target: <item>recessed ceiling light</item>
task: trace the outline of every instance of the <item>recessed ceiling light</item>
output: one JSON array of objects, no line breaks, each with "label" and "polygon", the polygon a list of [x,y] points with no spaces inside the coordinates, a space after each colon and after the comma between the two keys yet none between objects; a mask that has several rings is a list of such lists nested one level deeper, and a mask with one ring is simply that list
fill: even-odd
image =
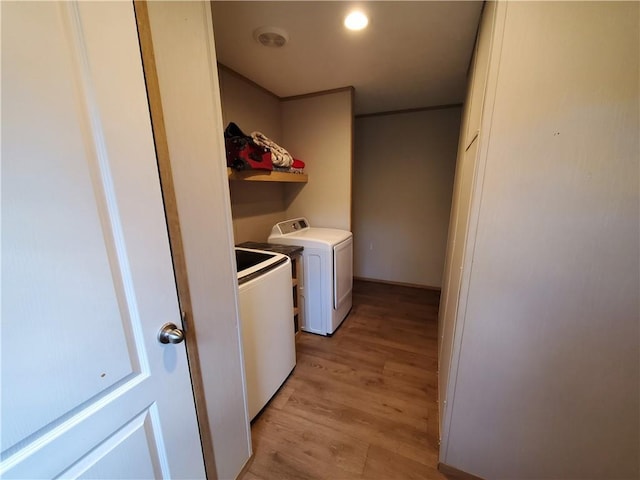
[{"label": "recessed ceiling light", "polygon": [[345,18],[344,23],[345,27],[351,30],[361,30],[365,28],[368,24],[368,18],[363,12],[359,11],[353,11]]}]

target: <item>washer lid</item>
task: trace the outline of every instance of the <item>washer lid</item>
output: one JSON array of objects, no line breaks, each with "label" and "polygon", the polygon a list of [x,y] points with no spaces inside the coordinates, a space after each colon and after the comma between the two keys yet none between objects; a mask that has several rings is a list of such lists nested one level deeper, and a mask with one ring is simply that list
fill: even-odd
[{"label": "washer lid", "polygon": [[274,268],[280,264],[287,261],[287,256],[277,253],[251,249],[235,247],[237,274],[238,282],[241,284],[259,276]]}]

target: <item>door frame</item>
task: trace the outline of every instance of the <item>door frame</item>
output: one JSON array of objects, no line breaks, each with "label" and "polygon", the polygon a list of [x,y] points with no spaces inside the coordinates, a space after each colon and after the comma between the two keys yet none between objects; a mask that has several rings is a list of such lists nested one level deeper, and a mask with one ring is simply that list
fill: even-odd
[{"label": "door frame", "polygon": [[204,397],[203,379],[200,365],[193,314],[185,256],[174,185],[158,77],[156,67],[148,10],[145,1],[137,0],[133,2],[139,38],[142,61],[157,159],[159,174],[172,258],[175,280],[185,337],[187,356],[193,389],[206,474],[208,479],[215,478],[216,471],[212,437],[210,429],[204,427],[210,425]]},{"label": "door frame", "polygon": [[[205,282],[198,274],[191,276],[189,272],[194,270],[193,259],[203,253],[194,249],[194,235],[201,236],[189,228],[189,222],[201,212],[192,212],[202,199],[184,183],[184,175],[193,176],[199,165],[187,167],[172,157],[170,141],[180,134],[171,130],[171,116],[177,114],[166,104],[168,99],[161,83],[162,76],[157,61],[158,49],[151,32],[156,32],[147,0],[134,0],[134,5],[158,164],[177,289],[185,330],[185,338],[207,479],[237,477],[249,463],[252,457],[251,435],[246,400],[246,390],[238,310],[237,285],[233,284],[236,276],[228,275],[229,285],[223,285],[234,290],[234,294],[225,299],[226,304],[219,308],[232,318],[222,318],[213,323],[203,317],[196,304],[202,305],[202,291],[203,283],[218,282],[225,273],[216,272]],[[203,110],[212,107],[215,123],[210,135],[219,137],[210,156],[223,162],[218,165],[207,165],[213,182],[223,195],[205,199],[204,203],[214,203],[217,210],[225,227],[217,240],[229,245],[216,244],[216,248],[234,265],[231,271],[235,274],[235,260],[232,256],[233,242],[230,205],[223,139],[222,116],[217,79],[211,12],[208,2],[202,2],[200,10],[189,19],[194,27],[207,31],[209,82],[212,89],[212,105],[204,105]],[[202,366],[214,363],[222,356],[228,357],[237,355],[240,368],[221,377],[220,384],[213,384],[210,368],[204,372]],[[218,343],[237,344],[225,351],[211,355],[212,334]],[[233,429],[227,425],[221,426],[221,417],[234,417]],[[247,449],[229,457],[230,444],[235,445],[235,450]],[[231,407],[229,398],[236,395],[236,400]],[[244,413],[244,423],[240,425],[241,409]],[[238,397],[241,392],[243,405],[238,405]],[[179,38],[178,41],[194,40]],[[185,18],[190,14],[185,9]]]}]

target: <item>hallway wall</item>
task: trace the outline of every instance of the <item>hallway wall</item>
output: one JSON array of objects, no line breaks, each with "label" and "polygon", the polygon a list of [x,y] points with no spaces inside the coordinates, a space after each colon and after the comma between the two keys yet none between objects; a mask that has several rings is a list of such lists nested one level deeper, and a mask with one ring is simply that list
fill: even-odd
[{"label": "hallway wall", "polygon": [[357,277],[440,288],[442,279],[461,114],[461,106],[451,108],[433,109],[398,114],[358,117],[355,122],[354,201],[354,275]]}]

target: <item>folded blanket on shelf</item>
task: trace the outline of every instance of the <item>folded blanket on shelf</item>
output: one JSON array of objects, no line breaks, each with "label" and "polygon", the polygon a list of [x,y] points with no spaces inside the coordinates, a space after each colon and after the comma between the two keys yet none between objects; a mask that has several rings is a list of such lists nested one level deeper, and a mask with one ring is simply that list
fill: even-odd
[{"label": "folded blanket on shelf", "polygon": [[251,136],[247,136],[235,123],[231,122],[226,128],[224,134],[227,165],[237,170],[246,170],[250,169],[269,170],[273,170],[272,155],[269,149],[254,142]]},{"label": "folded blanket on shelf", "polygon": [[271,154],[271,159],[274,167],[292,167],[293,159],[287,150],[277,144],[260,132],[255,131],[251,135],[253,141],[257,144],[270,150]]}]

